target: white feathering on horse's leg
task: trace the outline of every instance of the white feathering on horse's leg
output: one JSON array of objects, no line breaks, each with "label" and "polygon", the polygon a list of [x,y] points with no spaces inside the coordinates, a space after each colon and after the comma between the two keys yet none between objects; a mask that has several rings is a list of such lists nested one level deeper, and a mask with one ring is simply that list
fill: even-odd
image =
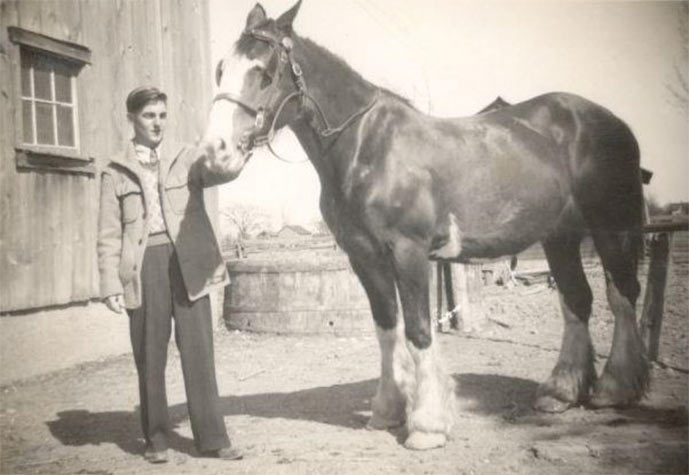
[{"label": "white feathering on horse's leg", "polygon": [[433,337],[433,342],[429,348],[421,350],[415,348],[413,344],[408,343],[408,347],[414,361],[416,369],[416,391],[408,407],[407,424],[409,436],[405,442],[405,447],[416,450],[424,450],[443,446],[449,437],[454,422],[455,412],[455,384],[453,379],[447,375],[442,365],[436,349],[437,342]]},{"label": "white feathering on horse's leg", "polygon": [[400,426],[405,422],[405,408],[408,403],[408,393],[414,385],[414,374],[413,365],[404,340],[404,327],[402,322],[398,321],[397,328],[389,330],[384,330],[377,326],[376,329],[381,351],[381,373],[376,394],[372,401],[372,415],[367,425],[367,429],[380,430]]}]

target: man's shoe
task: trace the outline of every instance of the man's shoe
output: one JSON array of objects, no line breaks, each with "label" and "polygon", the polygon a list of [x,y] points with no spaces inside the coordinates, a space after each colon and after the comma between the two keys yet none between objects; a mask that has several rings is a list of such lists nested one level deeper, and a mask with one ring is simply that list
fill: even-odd
[{"label": "man's shoe", "polygon": [[159,450],[155,450],[151,448],[147,448],[144,454],[144,458],[149,462],[153,464],[159,464],[168,462],[168,453],[167,449]]},{"label": "man's shoe", "polygon": [[232,447],[228,447],[219,449],[208,451],[203,452],[203,455],[207,457],[218,458],[224,460],[239,460],[243,458],[243,454],[237,449]]}]

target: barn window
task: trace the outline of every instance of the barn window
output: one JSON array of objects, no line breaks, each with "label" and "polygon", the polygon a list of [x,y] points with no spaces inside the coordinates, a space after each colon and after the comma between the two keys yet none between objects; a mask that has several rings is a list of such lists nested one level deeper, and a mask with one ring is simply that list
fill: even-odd
[{"label": "barn window", "polygon": [[16,110],[17,139],[16,144],[18,166],[35,167],[71,168],[75,169],[92,160],[85,155],[80,145],[79,76],[84,65],[90,63],[90,50],[84,46],[50,37],[15,27],[8,27],[10,39],[17,45],[14,65],[17,65]]},{"label": "barn window", "polygon": [[57,57],[21,47],[21,86],[23,143],[30,145],[65,147],[78,150],[78,130],[75,79],[78,73],[79,66],[71,62],[62,60]]}]

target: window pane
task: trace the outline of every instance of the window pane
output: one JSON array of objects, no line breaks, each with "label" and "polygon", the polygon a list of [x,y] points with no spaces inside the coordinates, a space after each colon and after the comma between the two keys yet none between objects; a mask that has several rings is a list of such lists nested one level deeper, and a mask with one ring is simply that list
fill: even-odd
[{"label": "window pane", "polygon": [[22,121],[23,129],[23,141],[30,144],[34,143],[33,132],[33,118],[32,105],[31,101],[23,100],[22,103],[23,123]]},{"label": "window pane", "polygon": [[50,60],[47,56],[39,54],[34,54],[34,85],[35,97],[48,100],[52,100],[52,93],[50,79],[50,72],[52,65]]},{"label": "window pane", "polygon": [[67,146],[73,147],[75,145],[74,140],[74,130],[73,111],[71,107],[69,107],[58,105],[57,110],[58,145]]},{"label": "window pane", "polygon": [[53,120],[53,105],[37,102],[36,105],[36,119],[37,143],[40,144],[54,145],[55,143]]},{"label": "window pane", "polygon": [[65,63],[56,62],[54,71],[56,100],[61,102],[72,103],[71,77],[74,75],[74,68]]},{"label": "window pane", "polygon": [[22,95],[24,96],[31,97],[30,66],[31,68],[31,55],[26,49],[22,48],[20,53],[21,59],[21,87]]}]

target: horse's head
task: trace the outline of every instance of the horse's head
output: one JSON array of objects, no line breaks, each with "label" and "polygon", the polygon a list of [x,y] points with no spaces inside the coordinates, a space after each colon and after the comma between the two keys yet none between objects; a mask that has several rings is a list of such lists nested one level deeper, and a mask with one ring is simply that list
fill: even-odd
[{"label": "horse's head", "polygon": [[275,130],[285,125],[298,110],[299,96],[303,88],[300,68],[292,56],[292,24],[301,3],[300,1],[277,19],[268,19],[262,5],[257,4],[248,15],[245,28],[233,48],[217,65],[216,72],[217,94],[214,98],[205,135],[202,144],[208,157],[224,159],[240,153],[245,159],[256,146],[266,143]]}]

